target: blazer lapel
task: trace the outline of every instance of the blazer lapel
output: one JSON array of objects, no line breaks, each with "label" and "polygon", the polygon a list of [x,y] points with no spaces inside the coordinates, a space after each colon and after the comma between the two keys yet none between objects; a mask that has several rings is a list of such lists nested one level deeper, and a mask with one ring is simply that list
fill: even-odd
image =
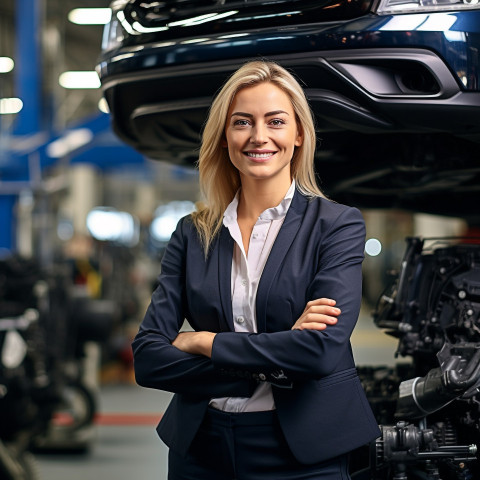
[{"label": "blazer lapel", "polygon": [[231,294],[231,274],[234,242],[227,228],[223,226],[219,234],[218,245],[219,292],[224,315],[223,322],[221,322],[221,327],[222,331],[234,331]]},{"label": "blazer lapel", "polygon": [[276,274],[297,234],[299,228],[301,224],[309,199],[296,190],[283,224],[278,234],[268,258],[263,271],[258,288],[256,302],[257,330],[259,333],[266,332],[267,302],[269,291]]}]

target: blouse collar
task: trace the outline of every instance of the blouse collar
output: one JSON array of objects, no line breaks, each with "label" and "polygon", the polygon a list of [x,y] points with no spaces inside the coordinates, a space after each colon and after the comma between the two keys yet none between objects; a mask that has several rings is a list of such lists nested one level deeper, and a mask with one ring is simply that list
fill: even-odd
[{"label": "blouse collar", "polygon": [[[284,218],[291,204],[295,191],[295,180],[293,180],[285,196],[277,206],[267,209],[260,214],[259,219],[262,220],[276,220]],[[227,227],[231,224],[237,221],[237,207],[238,207],[240,188],[231,203],[227,207],[224,213],[223,224]]]}]

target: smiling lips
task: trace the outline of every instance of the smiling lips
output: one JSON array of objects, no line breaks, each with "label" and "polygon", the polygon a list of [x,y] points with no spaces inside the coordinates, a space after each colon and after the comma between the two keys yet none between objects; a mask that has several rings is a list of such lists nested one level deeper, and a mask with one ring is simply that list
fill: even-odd
[{"label": "smiling lips", "polygon": [[252,160],[256,162],[262,162],[267,160],[271,158],[277,152],[273,151],[267,151],[257,152],[247,151],[243,153],[250,158]]}]

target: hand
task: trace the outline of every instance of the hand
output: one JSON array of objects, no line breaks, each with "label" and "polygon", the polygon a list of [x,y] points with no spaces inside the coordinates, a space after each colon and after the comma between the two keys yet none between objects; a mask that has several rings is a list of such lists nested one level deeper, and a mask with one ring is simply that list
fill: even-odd
[{"label": "hand", "polygon": [[320,298],[308,302],[303,313],[291,329],[301,329],[322,330],[326,329],[328,325],[333,325],[337,323],[337,317],[341,312],[339,308],[335,307],[336,301],[332,299],[324,298]]},{"label": "hand", "polygon": [[211,358],[213,340],[216,334],[211,332],[203,331],[198,332],[183,332],[178,334],[178,335],[172,343],[173,346],[186,353],[201,355]]}]

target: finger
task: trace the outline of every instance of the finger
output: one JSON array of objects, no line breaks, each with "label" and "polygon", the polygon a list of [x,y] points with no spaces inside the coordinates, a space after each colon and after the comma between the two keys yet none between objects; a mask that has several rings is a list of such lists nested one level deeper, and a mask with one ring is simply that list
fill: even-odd
[{"label": "finger", "polygon": [[303,328],[303,325],[312,325],[314,324],[322,326],[321,329],[323,329],[331,325],[335,325],[338,320],[333,317],[329,317],[321,315],[310,315],[299,318],[292,328],[293,329],[299,328]]},{"label": "finger", "polygon": [[319,331],[324,330],[328,327],[325,323],[315,322],[306,322],[299,325],[293,327],[292,329],[307,330],[305,329],[312,330],[317,330]]},{"label": "finger", "polygon": [[327,305],[332,306],[336,305],[336,301],[333,299],[322,297],[323,298],[314,299],[310,301],[307,304],[307,308],[308,306],[321,305]]},{"label": "finger", "polygon": [[338,315],[342,312],[339,308],[322,305],[320,306],[312,306],[307,309],[304,313],[308,314],[309,313],[319,314],[334,315]]},{"label": "finger", "polygon": [[332,324],[337,323],[338,319],[335,317],[330,316],[322,314],[310,313],[307,314],[302,316],[299,320],[302,323],[323,323]]}]

